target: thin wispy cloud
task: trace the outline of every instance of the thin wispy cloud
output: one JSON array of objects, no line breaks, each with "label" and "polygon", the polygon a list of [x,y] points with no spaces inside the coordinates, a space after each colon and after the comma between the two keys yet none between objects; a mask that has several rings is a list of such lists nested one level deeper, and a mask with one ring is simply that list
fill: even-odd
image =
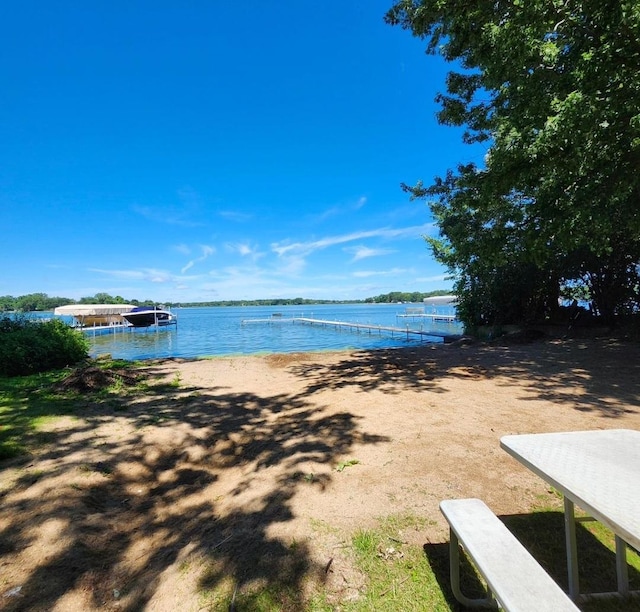
[{"label": "thin wispy cloud", "polygon": [[138,270],[110,270],[95,268],[89,268],[89,272],[94,273],[100,274],[114,278],[128,280],[140,280],[144,279],[145,275],[142,271]]},{"label": "thin wispy cloud", "polygon": [[159,273],[153,274],[147,279],[153,283],[159,283],[161,284],[166,283],[173,282],[174,278],[173,275],[160,272]]},{"label": "thin wispy cloud", "polygon": [[187,227],[189,228],[200,227],[204,224],[194,221],[189,218],[190,214],[188,211],[177,209],[170,207],[132,205],[132,211],[148,220],[159,223],[175,226]]},{"label": "thin wispy cloud", "polygon": [[[288,275],[282,273],[282,268],[260,268],[249,266],[232,266],[216,271],[215,275],[211,274],[211,280],[204,283],[203,288],[209,294],[215,294],[224,295],[230,293],[236,295],[240,299],[247,299],[310,296],[315,297],[321,297],[326,294],[326,286],[323,280],[313,277],[305,277],[301,280],[295,279]],[[350,291],[352,287],[337,285],[335,291],[339,297],[344,291]]]},{"label": "thin wispy cloud", "polygon": [[389,249],[377,249],[371,248],[364,246],[356,246],[354,247],[347,247],[343,250],[348,253],[352,253],[353,255],[351,262],[355,262],[364,259],[377,256],[381,256],[389,254],[396,251]]},{"label": "thin wispy cloud", "polygon": [[101,274],[116,279],[132,281],[144,281],[156,283],[163,283],[175,281],[175,276],[166,271],[152,268],[146,268],[134,270],[111,270],[91,268],[89,272]]},{"label": "thin wispy cloud", "polygon": [[280,276],[287,277],[285,276],[293,277],[299,277],[306,268],[306,260],[304,256],[293,254],[280,259],[277,267],[276,268],[276,273]]},{"label": "thin wispy cloud", "polygon": [[370,238],[379,238],[388,240],[401,238],[411,236],[419,238],[431,229],[431,224],[425,224],[423,225],[395,229],[391,228],[383,228],[336,236],[331,236],[317,240],[305,242],[285,243],[273,243],[271,246],[272,250],[281,256],[293,253],[306,256],[318,250],[337,245]]},{"label": "thin wispy cloud", "polygon": [[206,291],[222,294],[232,293],[239,296],[243,299],[252,299],[259,295],[272,296],[280,293],[285,286],[280,278],[276,274],[265,269],[252,266],[229,266],[213,271],[209,275],[209,280],[204,282],[202,286]]},{"label": "thin wispy cloud", "polygon": [[312,215],[311,218],[316,222],[322,222],[334,217],[346,214],[350,214],[362,208],[367,203],[367,198],[363,196],[354,201],[343,204],[336,205],[317,215]]},{"label": "thin wispy cloud", "polygon": [[366,278],[376,276],[385,277],[383,276],[399,275],[408,273],[410,270],[398,268],[395,268],[387,270],[380,270],[358,271],[353,273],[353,276],[357,278]]},{"label": "thin wispy cloud", "polygon": [[232,253],[236,253],[245,258],[249,258],[253,261],[256,261],[264,256],[265,254],[259,251],[259,246],[244,242],[246,243],[226,243],[225,247],[228,251]]},{"label": "thin wispy cloud", "polygon": [[214,247],[206,245],[201,245],[200,247],[202,254],[200,257],[190,260],[181,270],[181,274],[184,274],[195,265],[204,261],[210,256],[216,252]]}]

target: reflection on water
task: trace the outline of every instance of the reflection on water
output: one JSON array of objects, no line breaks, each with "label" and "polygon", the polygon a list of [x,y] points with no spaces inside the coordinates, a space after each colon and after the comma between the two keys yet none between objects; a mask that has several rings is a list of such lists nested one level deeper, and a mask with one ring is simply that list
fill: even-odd
[{"label": "reflection on water", "polygon": [[[291,323],[292,317],[304,317],[390,327],[436,331],[456,334],[463,332],[459,323],[438,322],[418,317],[404,318],[397,316],[405,311],[405,306],[392,304],[358,304],[354,305],[315,305],[302,308],[298,306],[278,307],[218,307],[177,309],[178,325],[167,328],[127,330],[95,337],[88,333],[92,356],[108,354],[115,358],[132,359],[179,357],[194,357],[264,353],[397,347],[442,340],[437,338],[421,339],[417,336],[373,331],[357,331]],[[437,307],[440,314],[452,313],[451,307]]]}]

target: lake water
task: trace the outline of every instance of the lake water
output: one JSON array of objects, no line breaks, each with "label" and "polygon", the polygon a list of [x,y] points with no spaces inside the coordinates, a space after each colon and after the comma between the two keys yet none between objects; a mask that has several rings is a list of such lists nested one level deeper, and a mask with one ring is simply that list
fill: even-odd
[{"label": "lake water", "polygon": [[[105,354],[128,360],[174,357],[192,358],[209,356],[353,349],[373,349],[416,345],[427,342],[442,342],[439,338],[373,331],[337,329],[333,326],[308,325],[290,322],[295,316],[326,320],[450,333],[463,333],[460,323],[432,322],[426,318],[397,316],[406,313],[406,307],[418,308],[422,305],[384,304],[350,304],[345,305],[324,305],[271,307],[200,307],[175,309],[179,321],[176,326],[130,330],[94,336],[89,332],[85,332],[91,344],[90,353],[93,357]],[[425,313],[454,314],[452,307],[426,307]]]}]

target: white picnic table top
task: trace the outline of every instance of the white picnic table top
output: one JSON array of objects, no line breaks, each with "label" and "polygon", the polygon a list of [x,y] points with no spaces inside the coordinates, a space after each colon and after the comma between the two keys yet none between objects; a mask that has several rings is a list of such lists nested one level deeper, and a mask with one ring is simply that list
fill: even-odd
[{"label": "white picnic table top", "polygon": [[556,488],[573,502],[609,528],[635,549],[640,551],[640,431],[621,429],[514,435],[504,436],[501,440],[501,447],[526,466]]}]

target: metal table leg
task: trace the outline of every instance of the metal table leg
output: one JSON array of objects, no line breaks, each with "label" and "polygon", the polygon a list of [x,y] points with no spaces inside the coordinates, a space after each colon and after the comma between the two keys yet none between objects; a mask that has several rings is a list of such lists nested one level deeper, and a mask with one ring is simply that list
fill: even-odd
[{"label": "metal table leg", "polygon": [[569,596],[573,601],[577,601],[579,596],[579,580],[577,554],[576,531],[576,525],[574,509],[574,502],[564,496],[564,511],[565,533],[567,560],[569,591]]},{"label": "metal table leg", "polygon": [[565,536],[566,540],[569,594],[573,602],[582,599],[588,600],[594,598],[618,596],[625,597],[630,596],[627,557],[626,559],[627,543],[615,534],[616,569],[617,573],[617,593],[596,593],[580,596],[576,536],[576,521],[593,520],[589,517],[576,520],[574,503],[565,496],[564,501]]},{"label": "metal table leg", "polygon": [[616,566],[617,570],[618,592],[623,596],[627,596],[629,593],[629,585],[628,568],[626,556],[626,551],[627,547],[626,542],[616,535],[615,537],[616,553]]}]

